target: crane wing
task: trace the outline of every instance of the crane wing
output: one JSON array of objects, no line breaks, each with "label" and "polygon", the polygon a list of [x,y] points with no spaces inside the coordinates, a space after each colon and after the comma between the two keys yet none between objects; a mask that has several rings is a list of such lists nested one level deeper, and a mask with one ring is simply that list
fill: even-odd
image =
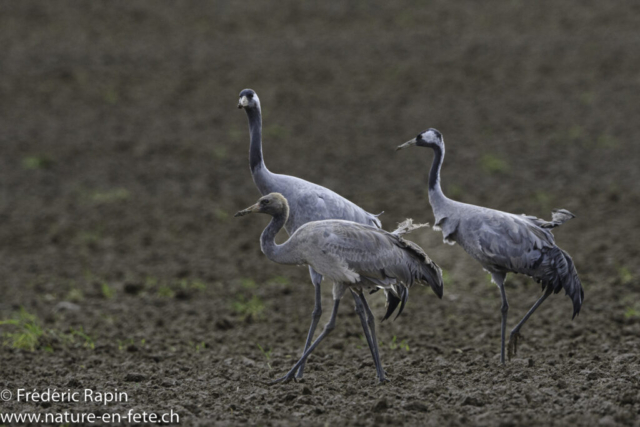
[{"label": "crane wing", "polygon": [[381,223],[377,216],[366,211],[354,203],[334,192],[326,188],[298,178],[284,175],[277,175],[279,187],[278,191],[286,197],[290,205],[290,217],[294,222],[293,231],[308,222],[334,219],[350,221],[381,228]]},{"label": "crane wing", "polygon": [[331,221],[331,227],[324,230],[323,237],[319,243],[322,250],[333,254],[345,262],[349,268],[363,277],[381,285],[393,285],[396,281],[404,283],[408,288],[415,282],[429,284],[438,296],[442,296],[443,287],[441,270],[426,254],[419,246],[398,236],[373,227],[349,222],[337,221]]},{"label": "crane wing", "polygon": [[488,215],[470,222],[476,236],[484,261],[497,269],[517,272],[528,274],[535,269],[545,248],[555,248],[555,242],[551,232],[538,226],[532,217],[522,216],[493,211]]}]

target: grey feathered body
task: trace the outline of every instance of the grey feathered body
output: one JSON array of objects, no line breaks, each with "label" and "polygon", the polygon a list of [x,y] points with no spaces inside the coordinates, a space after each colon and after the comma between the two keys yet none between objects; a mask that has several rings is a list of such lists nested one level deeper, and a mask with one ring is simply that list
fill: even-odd
[{"label": "grey feathered body", "polygon": [[438,184],[430,193],[430,201],[435,217],[435,226],[442,230],[444,242],[452,244],[457,243],[489,272],[505,274],[509,272],[524,274],[533,278],[542,284],[543,289],[549,287],[557,294],[562,288],[573,301],[574,317],[580,310],[584,296],[580,281],[571,256],[556,245],[550,229],[573,217],[568,211],[562,210],[554,212],[552,221],[548,222],[532,216],[518,215],[450,200],[442,194]]},{"label": "grey feathered body", "polygon": [[424,252],[418,245],[404,239],[398,234],[390,233],[375,227],[342,220],[311,221],[298,228],[284,244],[278,245],[273,257],[263,243],[263,251],[274,261],[287,264],[308,264],[317,272],[335,283],[344,283],[353,289],[383,289],[399,297],[415,283],[430,285],[436,294],[441,298],[443,290],[441,270]]},{"label": "grey feathered body", "polygon": [[264,165],[259,165],[256,170],[252,170],[253,179],[261,194],[264,195],[275,192],[280,193],[289,201],[290,213],[284,228],[290,235],[307,222],[331,219],[340,219],[373,226],[380,228],[381,224],[376,215],[371,214],[345,198],[326,188],[299,178],[291,176],[271,173]]}]

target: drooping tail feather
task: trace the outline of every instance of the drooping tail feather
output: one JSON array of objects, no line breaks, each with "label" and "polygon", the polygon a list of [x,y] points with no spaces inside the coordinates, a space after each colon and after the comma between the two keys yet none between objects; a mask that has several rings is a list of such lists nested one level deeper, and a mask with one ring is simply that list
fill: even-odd
[{"label": "drooping tail feather", "polygon": [[387,310],[382,320],[388,319],[395,311],[399,307],[396,319],[403,311],[408,299],[410,287],[416,282],[425,285],[430,285],[434,293],[441,299],[443,294],[442,270],[426,254],[418,245],[408,240],[404,240],[401,236],[419,228],[428,227],[428,224],[414,224],[412,219],[406,219],[390,234],[395,245],[402,249],[402,256],[397,264],[386,267],[380,271],[383,278],[393,278],[396,282],[389,288],[385,286],[385,293],[387,301]]},{"label": "drooping tail feather", "polygon": [[409,293],[409,289],[405,287],[402,287],[401,292],[401,302],[400,307],[396,316],[394,320],[398,318],[403,311],[407,301]]},{"label": "drooping tail feather", "polygon": [[420,247],[414,243],[410,241],[403,240],[407,246],[420,256],[421,260],[419,275],[417,278],[418,282],[422,284],[429,284],[433,291],[438,297],[440,299],[442,299],[444,285],[442,275],[442,271],[440,267],[428,257]]},{"label": "drooping tail feather", "polygon": [[389,318],[393,313],[396,309],[401,300],[392,292],[385,291],[385,292],[387,299],[387,310],[382,320],[383,321]]},{"label": "drooping tail feather", "polygon": [[572,319],[579,314],[584,298],[584,292],[576,268],[570,255],[563,250],[561,250],[564,257],[567,263],[568,273],[564,281],[563,286],[565,293],[573,300],[573,314]]},{"label": "drooping tail feather", "polygon": [[579,313],[584,299],[584,292],[573,261],[569,254],[558,247],[554,247],[541,258],[542,262],[538,268],[538,273],[533,276],[542,284],[543,289],[549,289],[556,293],[563,289],[565,290],[565,294],[571,298],[573,303],[573,319]]}]

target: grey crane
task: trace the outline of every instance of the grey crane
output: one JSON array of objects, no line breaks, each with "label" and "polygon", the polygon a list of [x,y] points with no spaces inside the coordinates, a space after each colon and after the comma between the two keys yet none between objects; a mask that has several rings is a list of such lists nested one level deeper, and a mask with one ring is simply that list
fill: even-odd
[{"label": "grey crane", "polygon": [[404,221],[395,232],[390,233],[376,227],[343,220],[331,220],[313,221],[302,225],[281,245],[275,244],[275,236],[287,222],[290,212],[286,197],[279,193],[272,193],[260,198],[256,204],[235,214],[236,217],[252,213],[264,213],[274,217],[261,235],[261,249],[269,259],[280,264],[295,265],[309,265],[314,271],[333,282],[333,308],[330,319],[317,339],[306,349],[302,356],[286,375],[274,382],[290,381],[319,343],[334,329],[340,301],[346,290],[350,289],[355,301],[355,308],[359,316],[373,357],[379,382],[387,381],[380,359],[373,314],[365,302],[363,290],[383,290],[402,302],[400,312],[408,297],[408,289],[415,283],[429,285],[440,299],[443,292],[442,274],[440,269],[419,246],[412,242],[404,240],[401,235],[421,226],[412,224],[411,220]]},{"label": "grey crane", "polygon": [[[369,225],[376,227],[382,227],[377,216],[367,212],[355,204],[334,192],[326,188],[292,176],[276,174],[268,170],[264,162],[262,148],[262,121],[260,101],[256,92],[251,89],[245,89],[240,92],[238,108],[244,108],[248,117],[250,134],[250,167],[254,182],[261,194],[265,195],[274,192],[282,193],[290,203],[290,213],[284,227],[289,235],[295,232],[300,226],[311,221],[331,219],[341,219]],[[303,353],[309,348],[322,312],[321,301],[321,284],[323,277],[309,266],[310,277],[315,288],[315,307],[312,313],[312,319]],[[297,378],[302,378],[304,369],[304,362],[299,367]],[[361,302],[365,308],[369,310],[366,300],[363,297]],[[391,304],[396,303],[392,295],[388,293]]]},{"label": "grey crane", "polygon": [[556,246],[553,235],[550,230],[575,217],[569,211],[562,209],[553,212],[551,221],[545,221],[533,216],[517,215],[451,200],[443,194],[440,184],[440,172],[445,152],[444,142],[441,133],[435,129],[430,128],[411,140],[397,147],[397,150],[414,145],[433,149],[434,157],[428,180],[428,194],[435,218],[434,229],[441,229],[445,243],[452,244],[458,243],[470,255],[480,263],[500,289],[502,301],[501,348],[501,363],[505,363],[505,335],[508,306],[504,285],[506,274],[510,272],[524,274],[533,278],[542,285],[544,293],[511,332],[509,340],[509,358],[516,353],[519,332],[523,325],[533,313],[552,292],[557,293],[563,288],[573,303],[573,319],[579,313],[584,297],[583,289],[572,259],[568,253]]}]

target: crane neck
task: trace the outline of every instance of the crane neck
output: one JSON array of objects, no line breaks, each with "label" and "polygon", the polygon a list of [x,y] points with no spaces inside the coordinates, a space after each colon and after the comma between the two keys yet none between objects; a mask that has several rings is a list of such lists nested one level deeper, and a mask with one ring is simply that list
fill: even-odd
[{"label": "crane neck", "polygon": [[262,122],[260,105],[259,104],[254,107],[245,109],[249,121],[250,137],[250,150],[249,157],[251,170],[254,175],[259,169],[266,169],[263,158],[262,147]]},{"label": "crane neck", "polygon": [[446,199],[442,191],[440,181],[440,174],[445,152],[444,145],[440,146],[436,145],[432,147],[434,153],[434,157],[429,174],[428,185],[430,203],[433,205]]},{"label": "crane neck", "polygon": [[275,242],[275,238],[278,232],[284,227],[289,215],[289,208],[287,205],[284,211],[273,216],[272,220],[262,233],[261,238],[261,251],[272,261],[282,264],[292,264],[294,265],[302,263],[294,254],[290,243],[291,238],[281,245],[279,245]]},{"label": "crane neck", "polygon": [[275,190],[272,188],[273,180],[271,172],[267,168],[263,160],[262,145],[262,120],[259,102],[255,107],[247,108],[246,111],[249,123],[250,135],[250,151],[249,155],[250,167],[253,179],[261,194],[265,195]]}]

